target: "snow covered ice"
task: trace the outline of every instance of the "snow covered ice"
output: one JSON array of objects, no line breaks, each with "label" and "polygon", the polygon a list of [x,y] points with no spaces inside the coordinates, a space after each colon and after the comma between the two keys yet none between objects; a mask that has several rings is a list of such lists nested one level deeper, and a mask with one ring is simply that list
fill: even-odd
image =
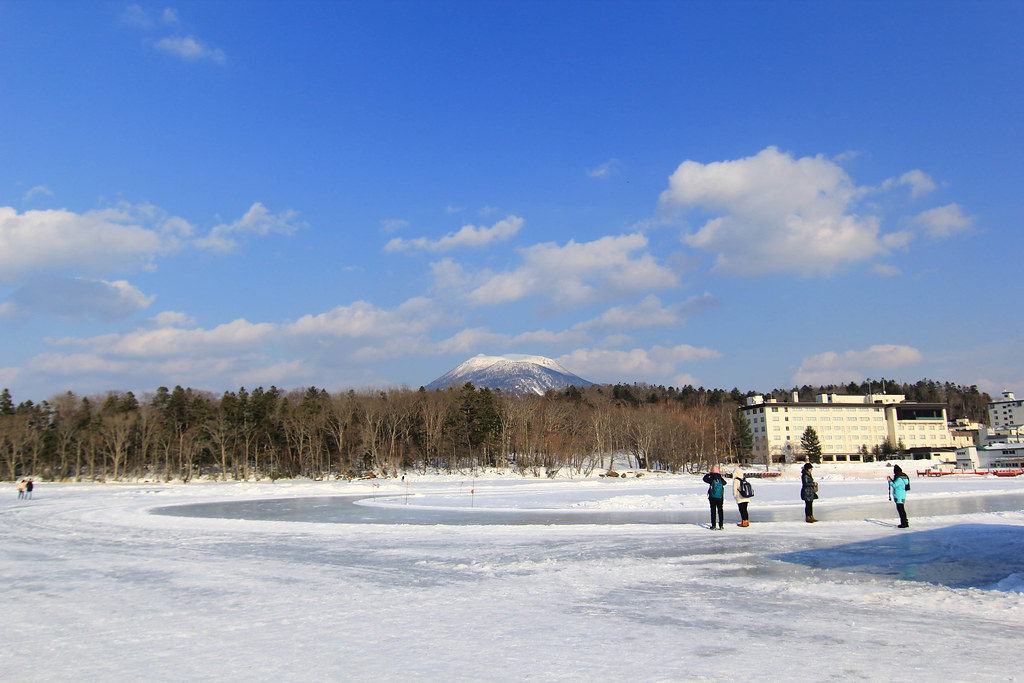
[{"label": "snow covered ice", "polygon": [[[13,486],[0,505],[4,615],[0,629],[0,679],[18,681],[275,681],[312,680],[497,681],[883,680],[901,678],[985,681],[1021,680],[1024,660],[1019,643],[1024,613],[1024,481],[1013,477],[914,478],[908,507],[911,529],[894,529],[895,509],[887,500],[883,468],[858,477],[820,466],[819,524],[805,524],[795,474],[756,482],[749,529],[735,528],[738,514],[727,497],[725,531],[707,530],[706,486],[695,476],[647,476],[640,479],[537,479],[514,476],[408,476],[404,481],[157,484],[40,484],[32,501],[17,501]],[[222,517],[153,514],[158,508],[220,503]]]}]

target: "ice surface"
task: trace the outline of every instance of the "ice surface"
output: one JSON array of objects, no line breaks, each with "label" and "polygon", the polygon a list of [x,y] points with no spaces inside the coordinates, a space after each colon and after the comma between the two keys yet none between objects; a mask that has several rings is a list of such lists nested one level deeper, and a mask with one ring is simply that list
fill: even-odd
[{"label": "ice surface", "polygon": [[[913,479],[910,531],[891,528],[896,516],[879,478],[845,479],[822,470],[819,524],[803,524],[796,477],[756,483],[751,527],[712,532],[695,523],[413,524],[410,516],[437,514],[446,517],[676,513],[703,515],[706,487],[695,477],[649,477],[614,481],[423,477],[375,482],[297,482],[71,485],[40,484],[32,501],[17,501],[13,486],[0,505],[0,583],[4,588],[4,614],[0,624],[0,679],[56,681],[493,681],[890,680],[896,670],[901,678],[983,681],[1019,680],[1024,666],[1018,631],[1024,620],[1020,537],[1024,513],[1018,510],[924,515],[925,504],[932,500],[1015,499],[1024,482],[979,478],[958,481]],[[153,515],[154,508],[230,502],[310,507],[302,521]],[[400,515],[398,523],[314,522],[308,512],[341,501],[357,516]],[[841,518],[859,505],[880,507],[870,519]],[[727,500],[727,518],[736,521],[736,507]]]},{"label": "ice surface", "polygon": [[865,572],[884,575],[906,580],[921,581],[959,588],[990,588],[998,590],[1020,591],[1019,577],[1024,573],[1024,527],[993,524],[963,524],[925,531],[901,533],[877,539],[812,550],[781,554],[780,559],[813,567]]}]

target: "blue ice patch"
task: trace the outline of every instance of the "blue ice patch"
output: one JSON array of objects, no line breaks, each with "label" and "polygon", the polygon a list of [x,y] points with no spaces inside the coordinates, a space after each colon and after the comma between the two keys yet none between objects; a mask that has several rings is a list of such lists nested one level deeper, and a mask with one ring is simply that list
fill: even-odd
[{"label": "blue ice patch", "polygon": [[777,555],[776,559],[811,567],[883,575],[904,580],[924,582],[958,588],[976,588],[1024,593],[1024,526],[972,524],[964,524],[939,529],[916,532],[894,531],[893,535],[878,539],[813,550],[801,551]]}]

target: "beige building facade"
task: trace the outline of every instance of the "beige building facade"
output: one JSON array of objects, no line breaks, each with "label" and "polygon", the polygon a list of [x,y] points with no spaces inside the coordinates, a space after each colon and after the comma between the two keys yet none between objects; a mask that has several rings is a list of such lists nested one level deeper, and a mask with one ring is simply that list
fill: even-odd
[{"label": "beige building facade", "polygon": [[750,397],[740,411],[751,430],[754,444],[753,459],[763,461],[770,455],[773,462],[783,460],[790,462],[804,459],[800,441],[807,427],[815,428],[822,447],[822,461],[827,462],[861,461],[862,446],[870,450],[888,440],[895,445],[902,443],[906,449],[951,448],[953,442],[947,423],[946,405],[905,402],[904,395],[874,394],[863,397],[833,394],[819,394],[814,402],[800,402],[794,393],[789,401],[780,401],[759,396]]}]

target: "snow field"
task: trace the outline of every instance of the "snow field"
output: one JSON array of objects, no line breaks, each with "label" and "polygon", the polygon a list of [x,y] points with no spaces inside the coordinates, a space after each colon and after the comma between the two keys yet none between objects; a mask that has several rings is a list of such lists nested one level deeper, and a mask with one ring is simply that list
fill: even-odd
[{"label": "snow field", "polygon": [[[1024,618],[1019,541],[1024,535],[1024,513],[1015,511],[915,518],[914,500],[1020,493],[1024,482],[997,478],[912,478],[909,532],[882,525],[884,519],[804,524],[794,478],[755,482],[752,519],[760,506],[793,513],[793,519],[713,532],[694,524],[468,525],[382,525],[188,518],[149,514],[154,507],[209,501],[299,498],[360,493],[379,498],[368,506],[416,505],[472,519],[468,508],[537,510],[630,510],[706,506],[705,485],[692,476],[615,480],[412,477],[403,482],[322,482],[59,485],[42,482],[33,501],[17,501],[13,490],[0,504],[0,581],[4,587],[4,618],[0,623],[0,679],[16,681],[297,681],[302,680],[513,681],[859,680],[927,678],[962,681],[1019,680],[1024,663],[1018,640]],[[952,552],[992,556],[1007,564],[1005,575],[985,587],[963,588],[905,579],[893,557],[916,556],[933,548],[932,564]],[[885,500],[884,478],[845,478],[825,472],[820,475],[822,499],[815,506],[827,521],[830,507]],[[727,521],[738,517],[727,495]]]}]

